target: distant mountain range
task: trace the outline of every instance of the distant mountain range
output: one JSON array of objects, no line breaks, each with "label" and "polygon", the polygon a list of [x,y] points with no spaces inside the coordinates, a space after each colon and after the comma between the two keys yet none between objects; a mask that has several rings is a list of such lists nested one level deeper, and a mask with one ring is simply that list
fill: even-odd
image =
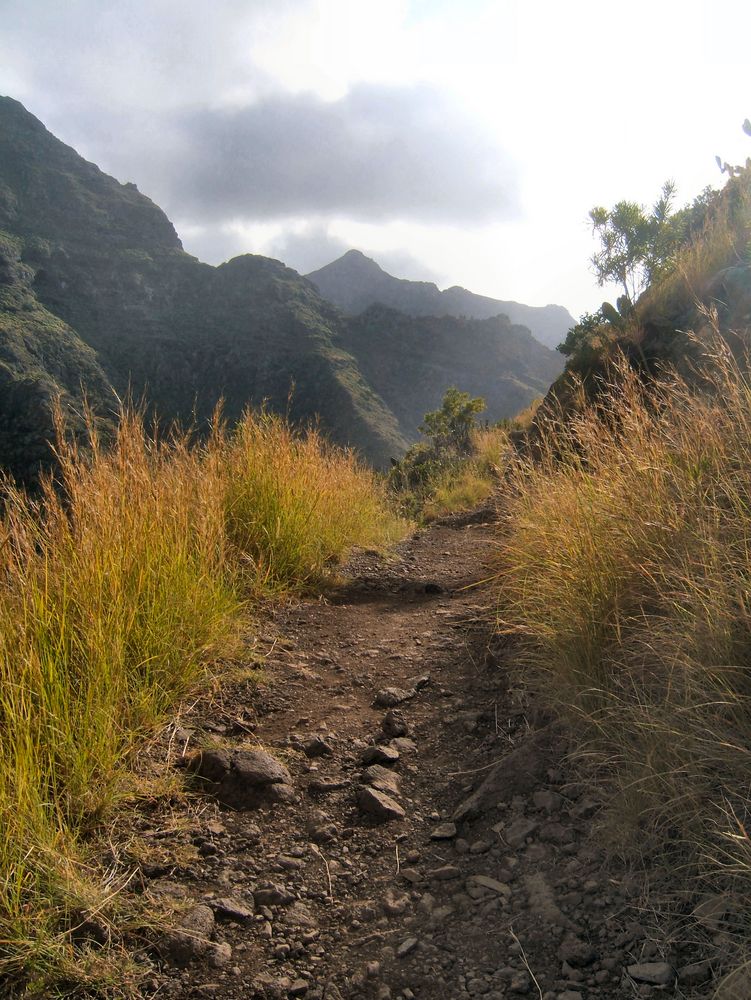
[{"label": "distant mountain range", "polygon": [[307,275],[324,297],[348,314],[356,315],[374,304],[381,304],[413,316],[449,316],[474,319],[489,319],[503,313],[514,324],[525,325],[540,343],[554,349],[564,340],[567,332],[576,322],[567,309],[560,305],[530,306],[513,301],[500,300],[476,294],[456,285],[441,291],[434,283],[396,278],[385,271],[373,260],[354,248],[335,261]]},{"label": "distant mountain range", "polygon": [[[120,184],[54,137],[17,101],[0,97],[0,466],[27,481],[49,460],[54,400],[59,397],[73,427],[79,426],[84,396],[106,426],[123,394],[145,400],[161,418],[204,425],[220,398],[228,420],[235,420],[246,406],[265,404],[302,422],[317,418],[334,441],[355,446],[376,466],[385,466],[413,441],[423,412],[437,406],[448,384],[488,398],[490,418],[509,416],[545,390],[562,369],[562,358],[538,343],[527,330],[500,316],[491,320],[415,317],[377,306],[350,317],[321,295],[315,285],[278,261],[246,254],[214,268],[185,253],[167,216],[132,184]],[[328,266],[336,273],[342,260]]]}]

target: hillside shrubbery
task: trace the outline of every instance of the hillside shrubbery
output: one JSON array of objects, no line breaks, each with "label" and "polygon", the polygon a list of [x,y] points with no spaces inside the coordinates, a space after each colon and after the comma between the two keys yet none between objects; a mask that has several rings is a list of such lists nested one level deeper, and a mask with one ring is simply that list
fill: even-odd
[{"label": "hillside shrubbery", "polygon": [[[30,976],[44,996],[45,969],[63,966],[74,956],[70,928],[85,921],[113,888],[86,860],[86,839],[128,784],[129,752],[162,715],[215,666],[235,654],[249,600],[270,590],[311,585],[355,543],[375,544],[396,538],[406,527],[389,510],[383,485],[349,454],[330,448],[315,432],[301,437],[277,418],[248,416],[231,435],[218,424],[207,443],[193,445],[186,434],[154,442],[136,414],[123,415],[113,446],[105,450],[95,440],[87,453],[59,444],[59,483],[48,482],[39,501],[7,485],[0,529],[0,882],[0,982]],[[77,976],[96,953],[77,951]]]},{"label": "hillside shrubbery", "polygon": [[440,409],[426,413],[420,429],[427,440],[412,446],[402,460],[393,466],[389,480],[403,508],[412,516],[421,515],[428,519],[474,506],[489,495],[496,480],[507,441],[506,430],[499,427],[479,427],[475,417],[485,409],[484,401],[451,387],[446,392]]}]

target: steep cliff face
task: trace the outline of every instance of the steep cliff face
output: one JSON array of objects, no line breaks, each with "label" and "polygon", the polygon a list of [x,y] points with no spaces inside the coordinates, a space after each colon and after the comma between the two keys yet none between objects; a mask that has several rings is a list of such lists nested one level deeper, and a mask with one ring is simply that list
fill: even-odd
[{"label": "steep cliff face", "polygon": [[[247,255],[216,268],[201,263],[183,251],[173,227],[162,211],[130,184],[120,184],[56,139],[16,101],[0,98],[0,229],[6,239],[5,266],[15,293],[25,295],[24,352],[13,342],[20,328],[19,311],[7,297],[3,300],[2,355],[13,356],[14,395],[4,394],[3,406],[14,413],[35,413],[39,408],[39,370],[25,361],[50,354],[41,345],[42,328],[29,317],[42,317],[47,347],[54,341],[56,356],[67,359],[65,379],[57,365],[44,369],[46,392],[65,395],[70,412],[81,404],[84,389],[95,407],[114,390],[145,398],[165,420],[203,421],[223,397],[227,416],[234,420],[246,406],[264,402],[301,420],[319,418],[333,440],[356,446],[376,464],[385,464],[407,446],[395,418],[363,378],[354,360],[335,344],[343,319],[301,276],[273,260]],[[11,430],[0,460],[14,472],[26,478],[27,445]]]},{"label": "steep cliff face", "polygon": [[89,404],[104,417],[115,409],[116,401],[94,351],[83,342],[69,326],[42,306],[33,292],[33,269],[21,261],[22,241],[0,233],[0,465],[21,481],[32,481],[51,459],[50,440],[54,438],[54,416],[57,405],[71,428],[81,428],[84,390]]},{"label": "steep cliff face", "polygon": [[503,313],[514,324],[526,326],[539,342],[554,350],[576,321],[564,307],[557,305],[534,307],[513,301],[500,300],[476,294],[458,286],[440,290],[434,283],[401,279],[388,274],[374,261],[357,250],[350,250],[337,260],[307,275],[325,298],[349,314],[357,314],[374,304],[381,304],[414,316],[451,316],[475,319],[488,319]]}]

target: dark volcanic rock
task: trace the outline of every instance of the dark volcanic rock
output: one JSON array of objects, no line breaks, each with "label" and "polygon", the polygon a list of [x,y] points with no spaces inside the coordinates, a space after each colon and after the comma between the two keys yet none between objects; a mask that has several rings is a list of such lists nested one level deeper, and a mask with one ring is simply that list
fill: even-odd
[{"label": "dark volcanic rock", "polygon": [[262,751],[229,751],[221,749],[217,750],[198,751],[187,763],[188,769],[206,782],[213,794],[223,803],[238,809],[253,808],[265,801],[278,802],[290,801],[294,794],[290,786],[292,780],[288,770],[277,759]]},{"label": "dark volcanic rock", "polygon": [[360,788],[357,801],[361,811],[379,822],[385,822],[396,819],[401,819],[405,817],[405,811],[396,801],[386,794],[368,786]]},{"label": "dark volcanic rock", "polygon": [[453,816],[454,822],[460,822],[480,816],[487,807],[511,800],[513,796],[528,793],[545,775],[549,762],[551,745],[559,731],[556,726],[549,726],[528,739],[508,755],[488,773],[477,789],[460,804]]},{"label": "dark volcanic rock", "polygon": [[366,747],[361,754],[361,762],[366,766],[374,765],[389,766],[393,765],[399,760],[400,755],[397,749],[387,745],[385,746],[378,745]]},{"label": "dark volcanic rock", "polygon": [[378,691],[374,700],[374,706],[379,707],[390,708],[407,701],[415,697],[416,692],[414,688],[410,689],[404,689],[393,687],[388,687]]},{"label": "dark volcanic rock", "polygon": [[401,737],[407,735],[408,731],[408,727],[405,719],[402,713],[396,708],[392,708],[387,711],[382,721],[381,727],[385,736],[389,738]]}]

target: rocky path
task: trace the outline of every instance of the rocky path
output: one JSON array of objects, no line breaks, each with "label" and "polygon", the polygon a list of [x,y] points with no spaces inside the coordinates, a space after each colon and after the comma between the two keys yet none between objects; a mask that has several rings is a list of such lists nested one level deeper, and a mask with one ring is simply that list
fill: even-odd
[{"label": "rocky path", "polygon": [[475,518],[432,527],[404,543],[393,560],[362,554],[347,567],[348,580],[326,600],[294,603],[276,610],[264,624],[265,680],[229,682],[215,700],[197,705],[164,735],[169,758],[204,776],[189,815],[159,809],[143,820],[141,836],[153,846],[144,865],[144,891],[155,901],[181,906],[176,928],[162,935],[149,989],[160,997],[259,998],[449,1000],[466,997],[588,1000],[655,995],[666,987],[680,996],[703,996],[707,971],[660,938],[635,907],[639,884],[607,863],[591,832],[600,804],[565,768],[566,736],[559,727],[529,711],[523,692],[511,686],[504,651],[491,641],[488,610],[493,604],[493,587],[484,584],[495,528],[481,512]]}]

